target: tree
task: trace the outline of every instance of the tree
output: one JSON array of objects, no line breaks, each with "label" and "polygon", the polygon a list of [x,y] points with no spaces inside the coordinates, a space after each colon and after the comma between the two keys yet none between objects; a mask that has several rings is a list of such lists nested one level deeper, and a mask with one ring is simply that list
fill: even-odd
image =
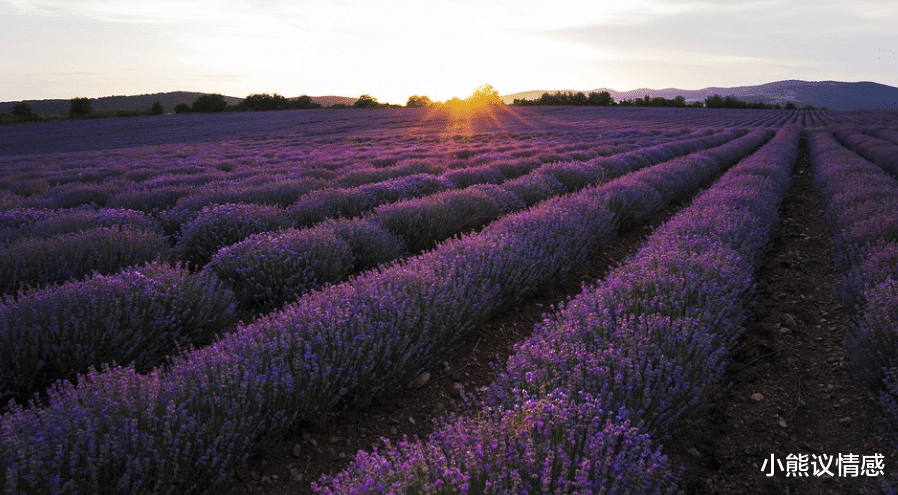
[{"label": "tree", "polygon": [[673,102],[672,106],[677,107],[685,107],[686,105],[686,99],[682,95],[678,95],[671,101]]},{"label": "tree", "polygon": [[469,106],[473,107],[477,107],[497,105],[502,105],[503,103],[499,95],[498,91],[493,88],[490,84],[484,84],[476,89],[466,100]]},{"label": "tree", "polygon": [[14,116],[23,121],[30,121],[36,119],[37,116],[35,115],[31,106],[24,102],[20,102],[15,104],[11,113]]},{"label": "tree", "polygon": [[192,109],[196,112],[203,112],[207,113],[224,111],[227,107],[227,103],[224,98],[223,95],[215,93],[216,94],[206,94],[199,97],[194,101]]},{"label": "tree", "polygon": [[705,102],[705,108],[720,108],[724,107],[725,103],[724,98],[717,94],[706,97]]},{"label": "tree", "polygon": [[588,97],[587,104],[591,105],[602,106],[610,106],[614,104],[614,100],[609,91],[603,91],[601,92],[594,92],[590,93]]},{"label": "tree", "polygon": [[409,97],[406,107],[411,108],[423,108],[430,107],[433,103],[428,96],[420,96],[414,95]]},{"label": "tree", "polygon": [[312,109],[321,107],[321,103],[315,103],[312,98],[306,95],[302,95],[293,102],[294,108],[301,109]]},{"label": "tree", "polygon": [[355,108],[377,108],[379,105],[376,98],[369,96],[371,95],[363,94],[351,105]]},{"label": "tree", "polygon": [[70,99],[70,104],[69,115],[74,118],[85,118],[92,110],[92,105],[90,99],[86,97],[79,97]]},{"label": "tree", "polygon": [[264,111],[288,108],[289,104],[286,98],[278,94],[270,94],[265,93],[261,94],[252,94],[248,96],[238,105],[238,109],[243,110]]},{"label": "tree", "polygon": [[151,107],[148,112],[151,115],[161,115],[164,113],[164,109],[160,101],[158,100],[156,101],[155,101]]},{"label": "tree", "polygon": [[191,110],[192,110],[190,105],[186,103],[179,103],[175,105],[174,109],[173,109],[176,114],[187,113],[191,112]]}]

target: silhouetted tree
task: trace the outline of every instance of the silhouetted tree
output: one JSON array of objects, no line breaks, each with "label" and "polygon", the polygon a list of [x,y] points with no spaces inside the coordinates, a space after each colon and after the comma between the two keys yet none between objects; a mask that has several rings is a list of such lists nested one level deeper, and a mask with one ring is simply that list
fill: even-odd
[{"label": "silhouetted tree", "polygon": [[420,96],[414,95],[410,96],[407,102],[406,107],[411,108],[421,108],[430,107],[433,103],[428,96]]},{"label": "silhouetted tree", "polygon": [[192,111],[191,106],[186,103],[179,103],[175,105],[174,109],[173,109],[176,114],[187,113],[191,112]]},{"label": "silhouetted tree", "polygon": [[206,94],[199,97],[193,102],[192,110],[196,112],[202,112],[207,113],[224,111],[227,107],[227,103],[224,98],[223,95],[215,93],[216,94]]},{"label": "silhouetted tree", "polygon": [[152,115],[161,115],[164,113],[164,109],[160,101],[156,100],[153,104],[149,110],[148,113]]},{"label": "silhouetted tree", "polygon": [[719,95],[715,94],[714,95],[706,97],[705,102],[705,108],[723,108],[725,104],[724,98]]},{"label": "silhouetted tree", "polygon": [[293,107],[299,109],[309,109],[320,108],[321,104],[313,101],[312,98],[306,95],[302,95],[295,99],[293,103]]},{"label": "silhouetted tree", "polygon": [[11,114],[17,118],[23,121],[30,121],[36,119],[36,115],[30,105],[24,102],[20,102],[15,104],[12,110]]},{"label": "silhouetted tree", "polygon": [[70,103],[69,116],[76,118],[85,118],[92,110],[92,105],[90,99],[86,97],[79,97],[70,99]]},{"label": "silhouetted tree", "polygon": [[238,110],[264,111],[280,109],[285,109],[289,107],[288,100],[284,97],[278,94],[271,94],[264,93],[260,94],[249,94],[238,106]]},{"label": "silhouetted tree", "polygon": [[499,105],[503,104],[498,92],[489,84],[484,84],[476,89],[465,101],[470,106],[475,107],[495,105]]},{"label": "silhouetted tree", "polygon": [[603,106],[609,106],[614,104],[614,100],[608,91],[603,91],[598,93],[594,92],[590,93],[586,102],[590,105]]},{"label": "silhouetted tree", "polygon": [[355,108],[375,108],[379,106],[377,99],[367,94],[363,94],[351,105]]}]

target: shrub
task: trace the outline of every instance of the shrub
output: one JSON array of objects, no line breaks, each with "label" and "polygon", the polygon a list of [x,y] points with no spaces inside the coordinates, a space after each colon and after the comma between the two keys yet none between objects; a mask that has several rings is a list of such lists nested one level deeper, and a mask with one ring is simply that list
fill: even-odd
[{"label": "shrub", "polygon": [[62,234],[80,232],[98,227],[109,227],[118,226],[134,228],[149,231],[158,231],[159,227],[153,219],[143,212],[133,210],[104,208],[96,210],[92,209],[81,208],[69,210],[59,210],[34,223],[28,231],[28,236],[44,238]]},{"label": "shrub", "polygon": [[84,118],[93,110],[90,99],[85,97],[79,97],[77,98],[72,98],[70,101],[69,116],[75,118]]},{"label": "shrub", "polygon": [[90,368],[112,363],[133,364],[139,370],[146,371],[160,363],[164,357],[192,345],[205,345],[236,322],[233,295],[215,278],[204,274],[192,275],[188,271],[159,264],[150,264],[109,276],[95,275],[87,279],[21,294],[16,301],[9,297],[0,306],[0,398],[5,390],[14,395],[42,388],[56,379],[71,379]]},{"label": "shrub", "polygon": [[350,247],[327,228],[315,229],[291,230],[274,233],[269,232],[254,235],[242,241],[224,248],[215,254],[205,269],[212,273],[232,287],[243,306],[270,309],[293,299],[326,283],[336,282],[349,273],[353,261]]},{"label": "shrub", "polygon": [[127,267],[155,260],[167,260],[170,256],[170,250],[165,237],[159,233],[124,227],[99,227],[81,232],[40,239],[22,239],[0,249],[0,273],[5,274],[0,283],[3,294],[12,294],[19,290],[81,278],[95,271],[104,274],[110,274]]},{"label": "shrub", "polygon": [[326,476],[313,485],[313,492],[324,494],[350,493],[354,494],[401,493],[436,494],[454,493],[481,494],[536,493],[569,494],[579,493],[654,494],[679,493],[668,459],[658,450],[654,450],[650,436],[615,417],[616,412],[600,400],[584,398],[574,399],[558,393],[544,399],[529,402],[518,409],[487,414],[480,418],[455,417],[449,420],[423,443],[411,443],[406,440],[371,454],[361,451],[348,469],[336,477]]},{"label": "shrub", "polygon": [[158,101],[155,101],[147,112],[150,115],[161,115],[164,113],[164,109],[160,101],[156,100]]},{"label": "shrub", "polygon": [[199,96],[194,102],[192,106],[192,111],[205,113],[222,112],[227,108],[227,103],[224,98],[223,95],[215,93],[216,94],[207,94]]},{"label": "shrub", "polygon": [[256,233],[274,231],[287,226],[287,220],[283,211],[274,206],[247,204],[225,204],[203,209],[195,219],[182,226],[181,235],[176,248],[181,259],[200,267],[206,264],[219,249],[238,242]]},{"label": "shrub", "polygon": [[360,271],[369,269],[396,260],[405,253],[405,246],[399,237],[383,228],[379,223],[369,219],[354,219],[341,221],[332,221],[324,224],[324,229],[331,230],[348,245],[352,254],[353,262],[352,272]]},{"label": "shrub", "polygon": [[448,191],[415,200],[410,200],[377,207],[372,217],[387,229],[400,237],[412,253],[433,247],[436,243],[458,234],[477,228],[500,216],[501,211],[495,200],[484,192],[472,189]]},{"label": "shrub", "polygon": [[501,187],[512,192],[519,197],[528,206],[532,206],[547,199],[566,192],[564,185],[555,178],[549,175],[533,173],[502,183]]},{"label": "shrub", "polygon": [[37,119],[37,115],[33,111],[32,107],[25,102],[20,102],[15,104],[11,112],[11,116],[12,115],[21,121],[28,122]]}]

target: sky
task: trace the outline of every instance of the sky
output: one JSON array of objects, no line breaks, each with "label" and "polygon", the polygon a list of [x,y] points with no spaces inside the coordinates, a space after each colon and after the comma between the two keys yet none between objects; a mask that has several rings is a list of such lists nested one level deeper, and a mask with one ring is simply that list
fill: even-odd
[{"label": "sky", "polygon": [[244,97],[253,93],[276,93],[287,97],[332,95],[356,97],[366,93],[384,102],[404,104],[410,95],[425,95],[437,102],[470,95],[479,85],[490,84],[503,95],[530,90],[567,90],[665,88],[694,89],[751,85],[788,79],[878,82],[898,87],[898,3],[893,0],[814,1],[594,0],[589,1],[435,0],[330,0],[0,0],[0,101],[128,95],[176,91],[197,91]]}]

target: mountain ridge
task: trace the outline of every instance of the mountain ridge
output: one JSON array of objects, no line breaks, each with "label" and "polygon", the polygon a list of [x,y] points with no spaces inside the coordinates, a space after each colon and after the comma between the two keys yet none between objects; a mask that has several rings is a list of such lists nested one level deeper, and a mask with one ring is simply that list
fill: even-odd
[{"label": "mountain ridge", "polygon": [[[642,88],[624,91],[618,91],[607,88],[597,88],[582,92],[586,93],[608,91],[615,101],[639,98],[646,96],[672,99],[677,96],[683,96],[687,102],[702,101],[709,96],[716,94],[723,96],[733,96],[747,102],[759,102],[773,104],[795,103],[799,107],[810,105],[838,110],[898,109],[898,88],[870,81],[853,82],[784,80],[757,85],[729,87],[710,87],[694,90],[671,88],[658,89]],[[566,92],[575,90],[531,90],[502,96],[503,101],[510,104],[516,98],[537,99],[544,93]]]},{"label": "mountain ridge", "polygon": [[[687,102],[702,101],[711,95],[733,96],[749,103],[759,102],[782,105],[791,102],[800,108],[806,105],[841,110],[898,109],[898,88],[870,81],[855,82],[784,80],[757,85],[729,87],[710,87],[694,90],[671,88],[658,89],[644,88],[621,91],[604,88],[585,90],[561,89],[524,91],[500,96],[505,103],[510,104],[516,99],[538,99],[543,93],[574,92],[582,91],[586,93],[608,91],[615,101],[640,98],[645,96],[672,99],[677,96],[683,96]],[[146,110],[156,101],[160,101],[165,112],[172,112],[177,103],[191,104],[197,97],[209,93],[181,91],[124,96],[110,96],[90,99],[95,110]],[[70,99],[46,99],[42,100],[25,100],[37,114],[68,114]],[[313,101],[325,107],[337,104],[352,105],[357,98],[332,95],[310,97]],[[0,102],[0,113],[9,113],[18,101]],[[224,96],[229,105],[236,105],[244,98]]]},{"label": "mountain ridge", "polygon": [[[180,103],[192,104],[197,97],[210,93],[181,91],[157,93],[135,95],[118,95],[95,98],[90,98],[93,110],[144,110],[150,108],[155,101],[160,101],[166,113],[172,113],[175,106]],[[68,113],[71,99],[45,99],[43,100],[25,100],[0,102],[0,113],[10,113],[16,103],[23,101],[29,105],[36,114],[58,114],[63,115]],[[345,104],[350,105],[358,98],[328,95],[324,96],[311,97],[313,101],[324,106],[330,106],[336,104]],[[243,98],[224,95],[224,99],[230,105],[240,104]]]}]

